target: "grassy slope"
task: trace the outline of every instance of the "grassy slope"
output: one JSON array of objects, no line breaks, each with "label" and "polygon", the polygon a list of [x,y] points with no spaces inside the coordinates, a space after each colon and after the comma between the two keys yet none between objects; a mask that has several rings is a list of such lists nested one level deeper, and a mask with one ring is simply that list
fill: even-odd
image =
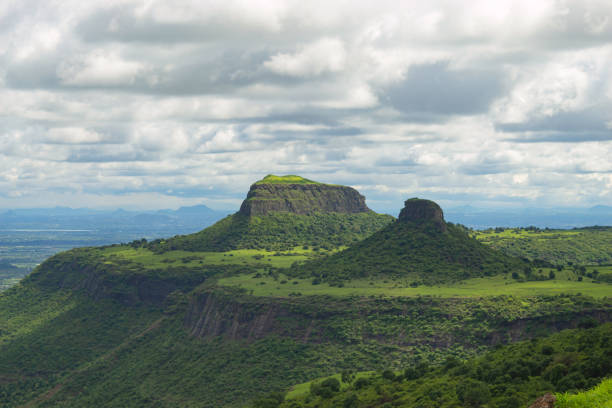
[{"label": "grassy slope", "polygon": [[392,216],[377,214],[373,212],[352,214],[328,213],[319,213],[311,215],[300,215],[280,212],[260,217],[251,217],[238,213],[229,216],[210,227],[198,233],[185,236],[179,236],[166,240],[153,241],[148,247],[155,251],[160,252],[171,250],[202,251],[224,251],[238,249],[253,249],[286,250],[299,246],[321,247],[329,249],[345,245],[350,245],[369,236],[392,221]]},{"label": "grassy slope", "polygon": [[[311,279],[296,278],[282,274],[272,276],[260,273],[241,274],[219,279],[219,285],[241,287],[256,296],[264,296],[283,297],[299,295],[306,296],[318,295],[341,296],[433,296],[449,298],[466,297],[481,297],[506,295],[519,296],[531,296],[554,295],[565,293],[577,294],[581,293],[600,298],[612,296],[612,285],[605,283],[595,283],[591,278],[578,282],[575,274],[571,271],[567,270],[560,272],[556,271],[556,278],[551,280],[519,282],[506,275],[498,275],[493,277],[473,278],[457,282],[430,286],[422,285],[415,287],[410,287],[411,279],[366,279],[345,281],[341,287],[331,286],[327,283],[313,284]],[[550,269],[544,268],[543,273],[547,275]]]},{"label": "grassy slope", "polygon": [[126,308],[116,302],[106,300],[94,301],[86,297],[63,290],[49,291],[27,283],[18,285],[0,294],[0,395],[0,406],[14,406],[31,400],[51,389],[79,370],[107,353],[119,344],[143,330],[161,314],[153,308]]},{"label": "grassy slope", "polygon": [[330,257],[298,267],[291,272],[294,276],[307,277],[317,277],[324,281],[335,283],[353,279],[360,279],[375,276],[399,279],[409,278],[431,284],[452,282],[473,277],[489,276],[514,271],[521,271],[525,264],[517,259],[511,258],[482,244],[476,240],[469,237],[463,229],[450,224],[446,232],[438,232],[433,224],[417,225],[412,223],[396,221],[346,250]]},{"label": "grassy slope", "polygon": [[568,230],[507,229],[497,232],[495,230],[477,231],[473,233],[477,239],[512,256],[526,257],[532,259],[542,259],[553,263],[564,264],[571,263],[585,265],[608,264],[612,263],[612,227],[594,227]]},{"label": "grassy slope", "polygon": [[[361,386],[356,382],[351,386],[325,396],[310,393],[288,400],[280,406],[284,408],[319,407],[324,408],[347,406],[355,408],[396,406],[401,407],[434,407],[481,406],[512,408],[523,407],[546,392],[560,392],[591,387],[612,371],[612,325],[608,324],[597,328],[565,331],[546,338],[512,344],[469,360],[448,359],[440,368],[429,368],[425,365],[408,368],[404,375],[375,376]],[[572,398],[561,398],[560,407],[597,407],[597,405],[567,405]],[[609,384],[605,383],[592,394],[609,395]],[[576,397],[574,401],[585,401],[586,397]]]},{"label": "grassy slope", "polygon": [[612,379],[607,379],[592,389],[584,392],[573,394],[569,393],[557,394],[557,401],[555,406],[558,408],[612,408]]}]

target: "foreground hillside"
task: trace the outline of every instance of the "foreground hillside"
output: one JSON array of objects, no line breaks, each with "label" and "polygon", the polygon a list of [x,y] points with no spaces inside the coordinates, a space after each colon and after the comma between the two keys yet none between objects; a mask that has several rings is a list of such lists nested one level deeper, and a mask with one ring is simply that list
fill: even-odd
[{"label": "foreground hillside", "polygon": [[[441,366],[433,367],[425,361],[399,372],[393,369],[358,377],[345,372],[342,378],[323,379],[310,383],[302,395],[294,395],[281,404],[273,404],[274,396],[264,397],[254,403],[254,407],[263,406],[289,408],[314,407],[409,407],[485,407],[516,408],[525,406],[546,392],[556,392],[560,393],[593,387],[612,372],[612,325],[607,324],[599,327],[565,331],[549,337],[505,346],[476,358],[463,360],[451,357],[446,359]],[[589,395],[576,396],[560,395],[558,407],[596,408],[604,405],[576,405],[577,402],[595,401],[598,394],[601,402],[610,402],[611,394],[605,395],[609,387],[607,381]]]},{"label": "foreground hillside", "polygon": [[557,408],[578,408],[589,407],[612,408],[612,379],[608,379],[592,389],[587,391],[574,394],[569,393],[565,393],[558,395],[556,404]]},{"label": "foreground hillside", "polygon": [[[516,280],[507,265],[535,266],[495,252],[467,236],[462,229],[443,222],[427,201],[426,212],[405,212],[398,222],[370,211],[356,190],[325,185],[301,178],[273,176],[254,184],[252,191],[243,206],[251,209],[228,218],[246,220],[238,229],[226,229],[227,219],[199,233],[148,243],[141,239],[130,244],[71,250],[49,258],[17,286],[0,295],[0,407],[42,407],[226,407],[242,406],[257,396],[344,371],[415,370],[424,362],[435,368],[451,357],[463,360],[504,344],[535,338],[569,328],[589,327],[612,320],[609,285],[586,277],[579,282],[572,272],[543,266],[529,275],[542,280],[527,280],[523,270]],[[377,262],[368,264],[367,279],[343,279],[342,284],[301,277],[295,272],[347,254],[378,235],[369,253]],[[410,254],[403,262],[423,261],[435,266],[434,273],[424,268],[417,283],[412,277],[386,272],[402,265],[393,246],[402,240],[416,244],[399,252]],[[378,228],[397,228],[398,236],[375,233]],[[435,258],[456,242],[450,257]],[[428,274],[441,280],[435,285],[426,285]],[[331,193],[339,200],[331,207],[326,204]],[[467,270],[472,275],[467,281],[462,273]],[[415,233],[419,242],[409,240]]]}]

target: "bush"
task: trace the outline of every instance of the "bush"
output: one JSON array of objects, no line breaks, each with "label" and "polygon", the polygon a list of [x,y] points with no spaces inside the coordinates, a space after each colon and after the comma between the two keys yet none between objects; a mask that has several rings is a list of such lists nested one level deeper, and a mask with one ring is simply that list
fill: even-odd
[{"label": "bush", "polygon": [[367,387],[370,383],[370,382],[367,378],[361,377],[362,378],[358,378],[354,383],[354,387],[358,390]]},{"label": "bush", "polygon": [[396,377],[393,371],[388,369],[387,369],[382,372],[382,378],[386,380],[392,381],[395,380],[395,376]]},{"label": "bush", "polygon": [[483,382],[471,379],[469,379],[457,385],[456,390],[457,396],[461,403],[468,407],[472,407],[476,408],[481,406],[489,401],[491,397],[490,391],[487,385]]}]

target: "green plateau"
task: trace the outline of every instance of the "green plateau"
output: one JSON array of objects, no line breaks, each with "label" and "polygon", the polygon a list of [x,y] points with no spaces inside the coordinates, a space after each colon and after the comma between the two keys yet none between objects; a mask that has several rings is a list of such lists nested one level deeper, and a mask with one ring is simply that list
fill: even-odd
[{"label": "green plateau", "polygon": [[[398,219],[369,210],[362,195],[350,187],[318,183],[295,176],[269,176],[251,186],[240,211],[195,234],[153,241],[139,240],[126,244],[74,249],[52,256],[16,285],[0,294],[0,407],[159,407],[412,406],[433,407],[443,406],[522,407],[545,391],[582,399],[581,393],[603,394],[596,386],[609,374],[610,324],[612,317],[612,265],[565,260],[584,259],[584,246],[571,253],[564,238],[574,232],[555,231],[561,238],[548,238],[547,248],[562,248],[564,256],[540,259],[522,251],[511,251],[484,238],[489,235],[445,222],[441,208],[430,200],[408,199]],[[462,391],[471,387],[482,391],[486,398],[473,400]],[[601,236],[584,229],[585,239],[596,243]],[[349,379],[336,389],[329,377]],[[285,394],[295,385],[299,392]]]}]

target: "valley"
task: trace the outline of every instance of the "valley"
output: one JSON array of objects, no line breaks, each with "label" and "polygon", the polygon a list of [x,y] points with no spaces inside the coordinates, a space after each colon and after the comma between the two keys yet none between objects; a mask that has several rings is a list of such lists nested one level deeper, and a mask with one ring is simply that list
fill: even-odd
[{"label": "valley", "polygon": [[[556,231],[474,231],[445,221],[441,208],[429,200],[407,199],[398,219],[373,212],[365,204],[365,198],[352,188],[318,183],[295,176],[270,176],[253,184],[240,211],[195,234],[68,250],[46,260],[18,284],[0,295],[0,406],[61,407],[103,406],[114,407],[311,407],[456,406],[466,400],[460,384],[476,385],[487,398],[471,406],[520,408],[547,392],[580,392],[594,387],[611,372],[607,360],[612,346],[608,340],[612,315],[612,268],[606,259],[607,229]],[[317,391],[311,386],[343,372],[362,378],[344,384],[344,390]],[[501,373],[487,374],[496,365],[528,366],[507,378]],[[299,383],[304,391],[285,401],[284,394]],[[554,378],[549,375],[558,361],[563,365]],[[604,364],[588,372],[591,360]],[[594,346],[585,349],[585,335]]]}]

